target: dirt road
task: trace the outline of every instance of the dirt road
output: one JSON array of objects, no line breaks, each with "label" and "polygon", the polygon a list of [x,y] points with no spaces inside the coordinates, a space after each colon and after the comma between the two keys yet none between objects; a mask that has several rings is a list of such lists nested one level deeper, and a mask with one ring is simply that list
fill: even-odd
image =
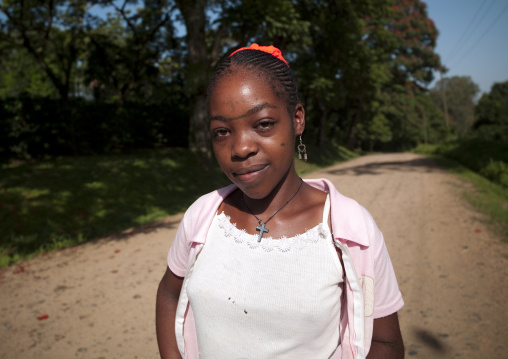
[{"label": "dirt road", "polygon": [[[356,199],[372,213],[384,235],[406,304],[399,314],[406,347],[406,357],[429,358],[508,358],[508,246],[482,224],[480,215],[472,211],[460,196],[465,185],[458,179],[435,166],[431,161],[413,154],[384,154],[366,156],[310,174],[307,178],[325,177],[331,180],[343,194]],[[154,330],[154,304],[156,288],[165,268],[165,256],[182,215],[177,215],[151,227],[128,231],[118,237],[62,251],[0,271],[0,358],[156,358],[158,353]]]}]

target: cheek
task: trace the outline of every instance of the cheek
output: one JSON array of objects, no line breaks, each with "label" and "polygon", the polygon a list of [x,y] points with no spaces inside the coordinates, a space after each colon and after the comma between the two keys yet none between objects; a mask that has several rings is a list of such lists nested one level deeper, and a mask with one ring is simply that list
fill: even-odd
[{"label": "cheek", "polygon": [[216,144],[212,143],[212,148],[215,156],[218,162],[220,159],[221,154],[220,149]]},{"label": "cheek", "polygon": [[215,157],[220,167],[223,168],[227,164],[226,161],[228,157],[228,154],[224,147],[226,147],[213,143],[212,144],[212,148],[214,152]]}]

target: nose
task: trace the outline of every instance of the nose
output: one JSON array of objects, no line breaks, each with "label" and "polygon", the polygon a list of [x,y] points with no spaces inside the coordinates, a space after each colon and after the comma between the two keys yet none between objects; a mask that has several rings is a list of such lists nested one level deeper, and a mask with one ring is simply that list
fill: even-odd
[{"label": "nose", "polygon": [[241,132],[234,136],[232,143],[231,153],[232,159],[245,159],[250,157],[254,155],[258,152],[259,148],[256,142],[249,133],[245,132]]}]

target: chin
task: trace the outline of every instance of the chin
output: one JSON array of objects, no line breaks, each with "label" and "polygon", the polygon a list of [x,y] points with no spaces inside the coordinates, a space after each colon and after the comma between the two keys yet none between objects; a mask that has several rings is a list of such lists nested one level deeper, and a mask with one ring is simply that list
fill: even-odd
[{"label": "chin", "polygon": [[244,194],[246,196],[252,199],[256,199],[257,200],[262,199],[268,196],[269,193],[266,193],[266,190],[258,187],[260,186],[254,186],[256,185],[251,186],[241,183],[237,183],[233,182]]}]

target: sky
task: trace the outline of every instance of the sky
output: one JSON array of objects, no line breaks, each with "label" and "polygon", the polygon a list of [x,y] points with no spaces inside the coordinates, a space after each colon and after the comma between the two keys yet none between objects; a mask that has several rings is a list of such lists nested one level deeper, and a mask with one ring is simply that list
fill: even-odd
[{"label": "sky", "polygon": [[[444,76],[469,76],[480,88],[480,92],[489,92],[493,83],[508,81],[508,0],[426,0],[428,16],[433,20],[439,32],[435,51],[440,55],[442,63],[450,70]],[[435,73],[436,81],[440,75]]]}]

